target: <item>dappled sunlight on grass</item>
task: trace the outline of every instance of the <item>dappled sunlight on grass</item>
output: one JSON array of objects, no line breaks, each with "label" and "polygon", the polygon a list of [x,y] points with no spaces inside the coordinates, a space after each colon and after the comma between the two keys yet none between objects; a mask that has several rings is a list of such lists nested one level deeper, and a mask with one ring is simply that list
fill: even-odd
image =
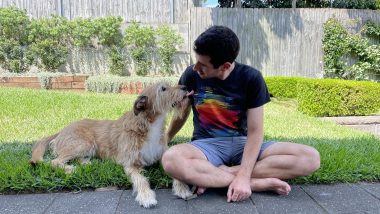
[{"label": "dappled sunlight on grass", "polygon": [[289,108],[275,102],[271,102],[265,106],[265,119],[264,128],[265,134],[268,139],[280,139],[289,138],[290,140],[294,138],[309,138],[330,140],[345,139],[358,138],[365,137],[369,137],[372,135],[365,132],[359,131],[354,130],[349,128],[338,125],[331,121],[327,121],[320,119],[308,116],[294,110],[294,108]]},{"label": "dappled sunlight on grass", "polygon": [[0,88],[0,96],[4,101],[0,102],[0,133],[0,141],[11,141],[15,140],[29,142],[34,141],[44,136],[55,133],[72,122],[78,120],[86,118],[95,119],[116,119],[122,116],[124,112],[130,109],[136,96],[135,95],[115,94],[80,93],[56,91],[36,90],[11,88],[13,89],[4,88]]}]

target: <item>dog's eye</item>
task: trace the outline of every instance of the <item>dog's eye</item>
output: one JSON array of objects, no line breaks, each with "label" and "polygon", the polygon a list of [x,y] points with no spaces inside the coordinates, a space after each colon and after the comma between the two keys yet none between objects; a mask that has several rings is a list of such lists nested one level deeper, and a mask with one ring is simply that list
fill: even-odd
[{"label": "dog's eye", "polygon": [[161,90],[164,91],[166,91],[166,87],[162,86]]}]

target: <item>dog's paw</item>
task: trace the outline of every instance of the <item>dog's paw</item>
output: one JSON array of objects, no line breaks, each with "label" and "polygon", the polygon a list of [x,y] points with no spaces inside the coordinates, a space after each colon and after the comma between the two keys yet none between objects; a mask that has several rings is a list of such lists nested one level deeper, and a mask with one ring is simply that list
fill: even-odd
[{"label": "dog's paw", "polygon": [[140,192],[138,193],[136,197],[136,201],[142,206],[145,208],[149,208],[153,206],[157,205],[157,202],[154,191],[150,190],[146,190],[148,191]]},{"label": "dog's paw", "polygon": [[181,182],[177,180],[174,180],[173,183],[173,188],[172,190],[174,195],[175,195],[185,200],[189,200],[197,196],[195,195],[197,194],[193,194],[189,188],[189,186],[188,185]]},{"label": "dog's paw", "polygon": [[71,174],[75,171],[76,167],[71,165],[65,165],[64,168],[65,173],[67,174]]}]

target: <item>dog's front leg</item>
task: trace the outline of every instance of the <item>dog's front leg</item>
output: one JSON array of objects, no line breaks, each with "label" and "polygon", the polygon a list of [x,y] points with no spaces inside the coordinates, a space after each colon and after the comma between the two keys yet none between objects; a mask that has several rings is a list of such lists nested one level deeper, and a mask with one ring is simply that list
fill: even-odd
[{"label": "dog's front leg", "polygon": [[124,170],[127,175],[130,176],[134,191],[137,192],[136,201],[142,206],[146,208],[152,207],[153,206],[157,204],[157,202],[154,191],[150,189],[150,186],[148,181],[147,178],[142,175],[141,172],[140,168],[136,167],[124,167]]}]

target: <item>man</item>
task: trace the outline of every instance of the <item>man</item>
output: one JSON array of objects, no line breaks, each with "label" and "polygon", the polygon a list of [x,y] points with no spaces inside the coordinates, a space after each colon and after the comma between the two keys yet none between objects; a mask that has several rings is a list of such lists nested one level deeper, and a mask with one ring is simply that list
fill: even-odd
[{"label": "man", "polygon": [[179,84],[184,85],[194,94],[183,118],[174,118],[168,130],[168,139],[171,140],[184,124],[190,112],[190,103],[192,108],[194,129],[192,142],[173,146],[165,152],[162,158],[162,163],[165,171],[171,176],[185,183],[198,186],[197,194],[202,194],[208,188],[228,187],[227,198],[228,202],[242,201],[250,197],[252,191],[273,191],[281,195],[286,195],[291,191],[291,187],[282,179],[287,179],[309,175],[319,168],[320,164],[319,153],[314,148],[304,145],[286,142],[263,142],[263,124],[264,112],[263,105],[271,100],[264,80],[260,72],[249,66],[234,62],[239,52],[239,41],[235,33],[227,27],[221,26],[212,26],[200,35],[194,43],[196,63],[186,69],[180,79]]}]

